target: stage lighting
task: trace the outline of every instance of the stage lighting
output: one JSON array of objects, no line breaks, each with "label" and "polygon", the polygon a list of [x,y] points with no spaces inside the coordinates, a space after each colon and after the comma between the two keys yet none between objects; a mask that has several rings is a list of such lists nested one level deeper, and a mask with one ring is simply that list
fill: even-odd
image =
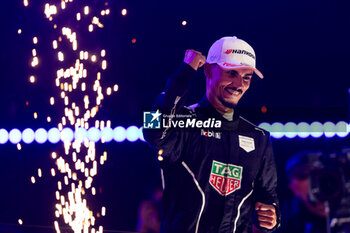
[{"label": "stage lighting", "polygon": [[56,128],[51,128],[48,132],[48,141],[54,144],[60,141],[60,131]]},{"label": "stage lighting", "polygon": [[42,144],[46,142],[48,137],[48,134],[46,130],[42,128],[40,128],[36,130],[35,133],[35,141],[40,144]]},{"label": "stage lighting", "polygon": [[289,122],[285,124],[284,127],[285,136],[288,138],[295,138],[297,135],[297,126],[296,124],[292,122]]},{"label": "stage lighting", "polygon": [[113,134],[114,132],[114,140],[117,142],[123,142],[126,138],[126,133],[125,128],[124,128],[120,126],[115,128]]},{"label": "stage lighting", "polygon": [[313,122],[310,126],[310,131],[311,131],[310,133],[312,137],[317,138],[321,137],[323,134],[323,125],[319,122]]},{"label": "stage lighting", "polygon": [[85,128],[79,127],[81,128],[76,129],[74,138],[77,140],[81,141],[82,143],[87,137],[87,130]]},{"label": "stage lighting", "polygon": [[273,123],[271,127],[271,134],[273,137],[278,139],[283,137],[284,135],[283,128],[284,130],[283,124],[282,124],[278,122],[274,123]]},{"label": "stage lighting", "polygon": [[143,128],[144,127],[140,127],[139,130],[139,139],[144,142],[145,142],[145,141],[143,134],[143,130],[142,132]]},{"label": "stage lighting", "polygon": [[301,138],[306,138],[310,136],[310,125],[308,123],[304,122],[300,122],[299,124],[298,122],[297,129],[297,135]]},{"label": "stage lighting", "polygon": [[336,132],[335,131],[335,124],[331,122],[327,122],[325,123],[324,123],[323,127],[325,136],[328,138],[330,138],[334,136]]},{"label": "stage lighting", "polygon": [[139,131],[138,127],[134,126],[131,126],[127,128],[126,133],[126,137],[129,142],[136,142],[134,141],[138,140],[139,136]]},{"label": "stage lighting", "polygon": [[7,143],[7,142],[9,138],[8,132],[4,129],[0,129],[0,144],[4,144]]},{"label": "stage lighting", "polygon": [[271,125],[269,123],[263,122],[264,123],[260,123],[258,127],[259,127],[266,130],[270,132],[271,130]]},{"label": "stage lighting", "polygon": [[88,130],[87,135],[90,141],[96,142],[100,140],[101,134],[101,132],[99,131],[100,130],[94,127],[92,127]]},{"label": "stage lighting", "polygon": [[9,133],[9,139],[11,143],[16,144],[20,142],[21,140],[21,134],[20,130],[16,129],[12,129]]},{"label": "stage lighting", "polygon": [[33,142],[35,138],[35,134],[33,130],[29,128],[25,129],[22,133],[22,139],[24,143],[29,144]]},{"label": "stage lighting", "polygon": [[101,132],[101,141],[106,142],[111,142],[109,141],[113,140],[113,130],[111,128],[107,127],[106,127],[102,129]]},{"label": "stage lighting", "polygon": [[74,137],[74,133],[73,133],[72,129],[68,128],[64,128],[61,132],[60,137],[61,135],[61,141],[66,142],[70,142],[72,141]]},{"label": "stage lighting", "polygon": [[335,126],[336,135],[340,137],[346,137],[349,133],[350,129],[350,125],[349,125],[345,122],[343,121],[339,121],[341,122],[338,122]]}]

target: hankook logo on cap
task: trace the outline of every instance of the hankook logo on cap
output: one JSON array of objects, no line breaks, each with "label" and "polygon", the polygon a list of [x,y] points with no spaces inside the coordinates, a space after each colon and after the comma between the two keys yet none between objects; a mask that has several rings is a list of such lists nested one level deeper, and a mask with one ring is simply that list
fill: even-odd
[{"label": "hankook logo on cap", "polygon": [[224,52],[227,54],[233,53],[242,54],[246,55],[254,59],[255,59],[255,56],[251,53],[245,50],[235,49],[228,49]]}]

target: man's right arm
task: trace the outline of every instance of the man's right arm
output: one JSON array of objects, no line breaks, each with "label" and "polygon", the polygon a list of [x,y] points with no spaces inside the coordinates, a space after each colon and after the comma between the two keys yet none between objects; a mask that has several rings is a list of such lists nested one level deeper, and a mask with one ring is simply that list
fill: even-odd
[{"label": "man's right arm", "polygon": [[184,61],[180,66],[178,70],[168,80],[164,92],[162,92],[153,107],[153,109],[160,109],[166,113],[170,113],[174,109],[178,109],[184,106],[184,98],[188,90],[190,80],[198,69],[199,68],[204,65],[205,61],[205,57],[199,52],[192,50],[187,50],[185,54]]},{"label": "man's right arm", "polygon": [[[187,50],[185,56],[184,61],[179,68],[167,81],[164,91],[158,96],[152,109],[155,111],[158,110],[163,114],[165,114],[169,116],[181,113],[183,109],[185,96],[188,90],[191,77],[193,77],[197,69],[205,63],[205,57],[200,53],[193,50]],[[184,141],[185,134],[178,129],[168,128],[158,130],[152,129],[143,129],[144,137],[147,142],[158,151],[162,151],[165,162],[174,162],[180,156]],[[164,119],[168,120],[169,118]]]}]

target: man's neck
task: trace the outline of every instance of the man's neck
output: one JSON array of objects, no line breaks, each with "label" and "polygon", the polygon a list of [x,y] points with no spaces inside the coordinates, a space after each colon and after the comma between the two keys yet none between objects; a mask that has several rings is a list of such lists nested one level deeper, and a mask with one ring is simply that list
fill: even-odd
[{"label": "man's neck", "polygon": [[206,96],[209,102],[216,110],[218,112],[223,116],[226,120],[231,121],[233,120],[234,110],[233,108],[229,108],[225,106],[218,100],[213,98],[209,98],[207,94],[206,95]]},{"label": "man's neck", "polygon": [[233,120],[234,110],[230,112],[221,112],[220,110],[216,109],[226,120],[231,121]]}]

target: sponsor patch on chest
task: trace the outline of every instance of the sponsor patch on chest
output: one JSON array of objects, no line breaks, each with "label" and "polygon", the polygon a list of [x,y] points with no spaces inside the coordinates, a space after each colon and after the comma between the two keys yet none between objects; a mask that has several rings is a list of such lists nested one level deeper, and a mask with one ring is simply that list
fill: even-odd
[{"label": "sponsor patch on chest", "polygon": [[230,194],[234,192],[235,190],[240,189],[242,177],[243,167],[231,164],[227,164],[223,163],[213,160],[213,162],[209,181],[212,187],[222,195],[225,196]]},{"label": "sponsor patch on chest", "polygon": [[217,139],[221,139],[221,132],[217,132],[206,130],[208,131],[201,129],[201,136],[209,137],[213,137]]},{"label": "sponsor patch on chest", "polygon": [[247,152],[251,152],[251,151],[255,150],[255,143],[253,138],[245,136],[240,135],[238,136],[239,138],[239,146]]}]

